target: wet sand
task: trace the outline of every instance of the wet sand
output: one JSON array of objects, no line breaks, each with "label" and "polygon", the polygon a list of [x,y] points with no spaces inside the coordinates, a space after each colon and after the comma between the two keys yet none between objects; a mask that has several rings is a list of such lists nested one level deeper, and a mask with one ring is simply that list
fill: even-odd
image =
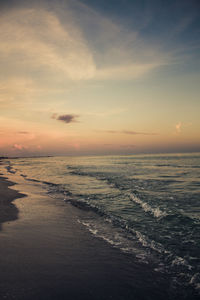
[{"label": "wet sand", "polygon": [[[10,189],[11,183],[0,177],[1,212],[0,220],[4,223],[0,235],[0,299],[15,299],[19,300],[46,299],[92,299],[121,299],[125,300],[132,299],[136,300],[145,299],[182,299],[175,295],[171,298],[169,294],[171,288],[166,277],[152,270],[148,265],[135,262],[132,257],[113,248],[108,244],[90,234],[77,220],[82,212],[78,209],[65,202],[50,198],[43,189],[28,183],[24,186],[16,185],[14,188],[24,192],[26,196],[22,198],[22,194]],[[13,203],[14,198],[18,198]]]},{"label": "wet sand", "polygon": [[23,197],[24,195],[14,190],[9,188],[9,187],[13,185],[13,183],[9,181],[2,177],[0,177],[0,231],[1,229],[2,223],[5,222],[11,221],[17,219],[18,215],[18,210],[16,206],[12,203],[13,200],[17,198]]}]

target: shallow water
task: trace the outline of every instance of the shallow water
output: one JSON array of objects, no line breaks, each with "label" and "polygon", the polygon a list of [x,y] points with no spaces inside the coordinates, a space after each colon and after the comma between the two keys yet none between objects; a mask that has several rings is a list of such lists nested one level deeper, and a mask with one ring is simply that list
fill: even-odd
[{"label": "shallow water", "polygon": [[149,264],[158,272],[171,276],[174,286],[181,286],[183,290],[192,287],[196,291],[200,290],[200,154],[195,154],[115,156],[87,157],[56,157],[15,159],[4,162],[7,172],[19,175],[26,180],[42,185],[50,196],[69,202],[84,212],[79,217],[78,222],[82,224],[94,235],[104,240],[124,252],[130,254],[143,264]]}]

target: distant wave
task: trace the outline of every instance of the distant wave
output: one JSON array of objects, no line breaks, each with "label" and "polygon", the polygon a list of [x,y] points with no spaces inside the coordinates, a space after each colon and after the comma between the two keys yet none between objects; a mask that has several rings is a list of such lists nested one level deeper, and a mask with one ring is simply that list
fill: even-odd
[{"label": "distant wave", "polygon": [[9,165],[5,167],[9,173],[14,174],[16,173],[16,170],[10,165]]}]

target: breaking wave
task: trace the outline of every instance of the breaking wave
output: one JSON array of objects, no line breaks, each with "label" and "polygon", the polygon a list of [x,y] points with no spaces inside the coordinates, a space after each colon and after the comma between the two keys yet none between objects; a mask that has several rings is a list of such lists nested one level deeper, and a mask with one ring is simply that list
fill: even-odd
[{"label": "breaking wave", "polygon": [[152,207],[147,203],[143,201],[138,197],[135,195],[131,193],[130,192],[129,196],[131,199],[133,201],[141,206],[145,212],[147,212],[151,214],[156,218],[161,218],[167,216],[167,213],[159,209],[161,208],[158,207],[154,208]]}]

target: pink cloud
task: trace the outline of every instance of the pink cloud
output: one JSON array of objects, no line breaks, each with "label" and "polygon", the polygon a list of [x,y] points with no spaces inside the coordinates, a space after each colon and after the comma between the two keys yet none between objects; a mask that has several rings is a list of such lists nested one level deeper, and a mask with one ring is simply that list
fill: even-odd
[{"label": "pink cloud", "polygon": [[27,146],[24,146],[20,144],[14,144],[13,147],[14,149],[22,151],[20,150],[24,150],[28,148]]}]

